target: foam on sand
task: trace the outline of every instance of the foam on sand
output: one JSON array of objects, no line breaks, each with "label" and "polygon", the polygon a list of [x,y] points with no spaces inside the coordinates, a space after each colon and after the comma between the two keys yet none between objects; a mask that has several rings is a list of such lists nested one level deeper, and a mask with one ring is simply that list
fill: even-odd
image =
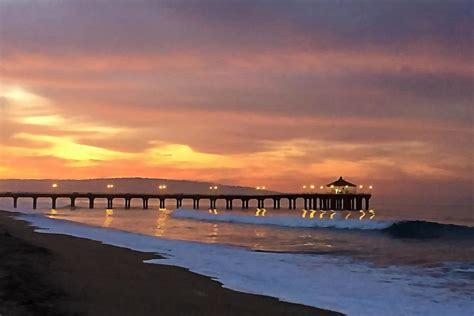
[{"label": "foam on sand", "polygon": [[147,263],[174,265],[186,268],[194,272],[212,277],[223,283],[224,287],[246,292],[273,296],[285,301],[319,307],[354,315],[471,315],[474,310],[473,295],[453,292],[445,284],[450,284],[452,275],[441,276],[437,272],[432,277],[433,268],[429,273],[421,269],[413,268],[377,268],[361,262],[355,262],[346,258],[318,255],[255,252],[243,248],[221,245],[164,239],[108,229],[93,227],[36,215],[19,215],[20,219],[26,220],[38,228],[37,232],[64,234],[101,241],[107,244],[123,247],[139,251],[159,253],[167,259],[148,259]]}]

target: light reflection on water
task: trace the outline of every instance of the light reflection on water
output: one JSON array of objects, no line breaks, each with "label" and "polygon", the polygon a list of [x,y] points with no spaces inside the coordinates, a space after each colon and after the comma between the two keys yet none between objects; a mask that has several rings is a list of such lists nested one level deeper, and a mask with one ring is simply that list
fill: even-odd
[{"label": "light reflection on water", "polygon": [[[164,209],[152,208],[144,211],[139,205],[127,210],[122,208],[106,209],[106,203],[96,205],[96,209],[89,210],[87,203],[78,204],[75,210],[71,210],[67,205],[53,209],[48,208],[48,203],[38,205],[45,208],[34,211],[24,207],[28,212],[42,213],[51,218],[63,219],[91,225],[155,236],[162,238],[234,245],[261,251],[300,253],[310,256],[317,254],[333,256],[342,256],[369,263],[367,273],[373,273],[371,267],[376,266],[388,271],[395,266],[416,266],[415,273],[408,276],[406,282],[410,282],[421,271],[441,280],[442,287],[449,287],[456,296],[462,294],[471,296],[474,291],[472,280],[474,276],[474,240],[445,240],[441,238],[432,240],[412,239],[397,239],[381,231],[365,231],[354,229],[338,229],[296,228],[265,225],[245,224],[224,222],[204,221],[172,217],[173,211]],[[383,220],[394,220],[396,214],[379,211],[325,211],[308,209],[292,210],[278,210],[259,208],[246,210],[205,209],[196,211],[212,217],[233,214],[249,217],[254,221],[267,221],[273,217],[283,216],[293,218],[297,221],[308,223],[320,221],[332,222],[347,220],[362,224]],[[344,269],[351,269],[351,265],[342,264]],[[409,214],[416,219],[416,214]],[[399,278],[397,273],[393,279]]]},{"label": "light reflection on water", "polygon": [[[103,205],[97,203],[96,209],[89,209],[86,201],[76,204],[76,209],[72,210],[65,205],[58,204],[58,208],[53,210],[48,208],[36,210],[45,214],[49,217],[69,220],[91,225],[135,232],[164,238],[236,245],[262,251],[297,252],[339,255],[348,255],[354,258],[367,260],[380,265],[405,264],[434,265],[447,261],[464,261],[471,262],[474,257],[474,246],[472,240],[452,242],[441,239],[433,240],[409,240],[397,239],[379,231],[366,231],[351,229],[332,229],[294,228],[275,226],[203,221],[175,218],[171,216],[173,211],[154,208],[144,210],[138,205],[130,209],[116,208],[107,211],[105,200]],[[217,216],[228,214],[257,217],[289,216],[307,221],[317,221],[354,220],[367,221],[392,219],[394,215],[373,211],[352,211],[290,210],[258,209],[241,210],[237,209],[231,210],[215,209],[195,211]]]}]

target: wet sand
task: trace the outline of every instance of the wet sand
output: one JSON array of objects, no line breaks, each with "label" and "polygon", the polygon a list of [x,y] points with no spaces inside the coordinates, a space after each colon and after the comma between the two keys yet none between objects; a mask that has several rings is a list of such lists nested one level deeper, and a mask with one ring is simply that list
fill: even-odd
[{"label": "wet sand", "polygon": [[13,213],[0,211],[0,315],[181,315],[341,315],[333,312],[301,305],[282,302],[270,297],[248,294],[222,288],[220,283],[204,276],[193,273],[183,268],[143,263],[143,260],[158,258],[156,254],[138,252],[123,248],[106,245],[96,241],[62,235],[36,233],[26,222],[13,219]]}]

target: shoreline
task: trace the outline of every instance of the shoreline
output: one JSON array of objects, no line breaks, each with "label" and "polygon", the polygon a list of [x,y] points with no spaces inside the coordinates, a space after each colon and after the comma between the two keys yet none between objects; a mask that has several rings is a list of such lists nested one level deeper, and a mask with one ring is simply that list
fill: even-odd
[{"label": "shoreline", "polygon": [[34,233],[34,227],[29,226],[27,222],[13,218],[17,213],[0,210],[0,252],[5,259],[0,264],[0,279],[10,281],[0,283],[0,313],[11,315],[102,315],[106,314],[129,315],[251,315],[260,314],[283,315],[343,315],[339,313],[302,305],[284,302],[272,297],[245,293],[223,288],[220,283],[208,277],[191,272],[186,269],[174,266],[149,264],[142,262],[151,259],[156,259],[160,256],[153,253],[146,253],[104,244],[96,241],[64,235]]}]

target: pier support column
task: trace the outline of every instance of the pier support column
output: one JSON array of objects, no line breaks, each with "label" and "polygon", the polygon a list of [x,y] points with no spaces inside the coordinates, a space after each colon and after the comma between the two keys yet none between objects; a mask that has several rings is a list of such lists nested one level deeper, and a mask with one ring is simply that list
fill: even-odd
[{"label": "pier support column", "polygon": [[149,205],[149,200],[150,199],[146,198],[141,199],[143,200],[143,209],[148,209]]},{"label": "pier support column", "polygon": [[279,209],[280,207],[280,199],[273,199],[274,205],[273,209],[274,208],[275,209]]},{"label": "pier support column", "polygon": [[56,202],[57,198],[55,197],[50,198],[52,199],[52,209],[56,209]]},{"label": "pier support column", "polygon": [[70,200],[71,208],[75,208],[76,207],[76,203],[74,202],[76,202],[76,198],[75,197],[71,197]]},{"label": "pier support column", "polygon": [[369,205],[369,199],[371,198],[367,197],[365,199],[365,210],[369,210],[370,206]]},{"label": "pier support column", "polygon": [[182,206],[182,199],[176,199],[176,207],[179,208]]},{"label": "pier support column", "polygon": [[195,198],[193,200],[193,209],[199,209],[199,204],[200,200]]},{"label": "pier support column", "polygon": [[94,202],[95,199],[91,197],[89,199],[89,208],[92,209],[94,208],[94,204],[95,200]]},{"label": "pier support column", "polygon": [[16,208],[17,208],[18,204],[18,198],[17,197],[13,197],[13,207]]},{"label": "pier support column", "polygon": [[311,206],[311,204],[309,199],[305,198],[304,199],[304,209],[305,209],[311,208],[310,204]]},{"label": "pier support column", "polygon": [[113,198],[107,198],[108,205],[107,206],[108,209],[113,209]]},{"label": "pier support column", "polygon": [[37,207],[37,198],[35,197],[33,197],[33,209],[36,209]]},{"label": "pier support column", "polygon": [[129,198],[125,198],[125,209],[130,209],[131,205],[131,199]]},{"label": "pier support column", "polygon": [[160,209],[164,209],[166,208],[165,204],[165,200],[164,198],[160,198],[159,201]]}]

